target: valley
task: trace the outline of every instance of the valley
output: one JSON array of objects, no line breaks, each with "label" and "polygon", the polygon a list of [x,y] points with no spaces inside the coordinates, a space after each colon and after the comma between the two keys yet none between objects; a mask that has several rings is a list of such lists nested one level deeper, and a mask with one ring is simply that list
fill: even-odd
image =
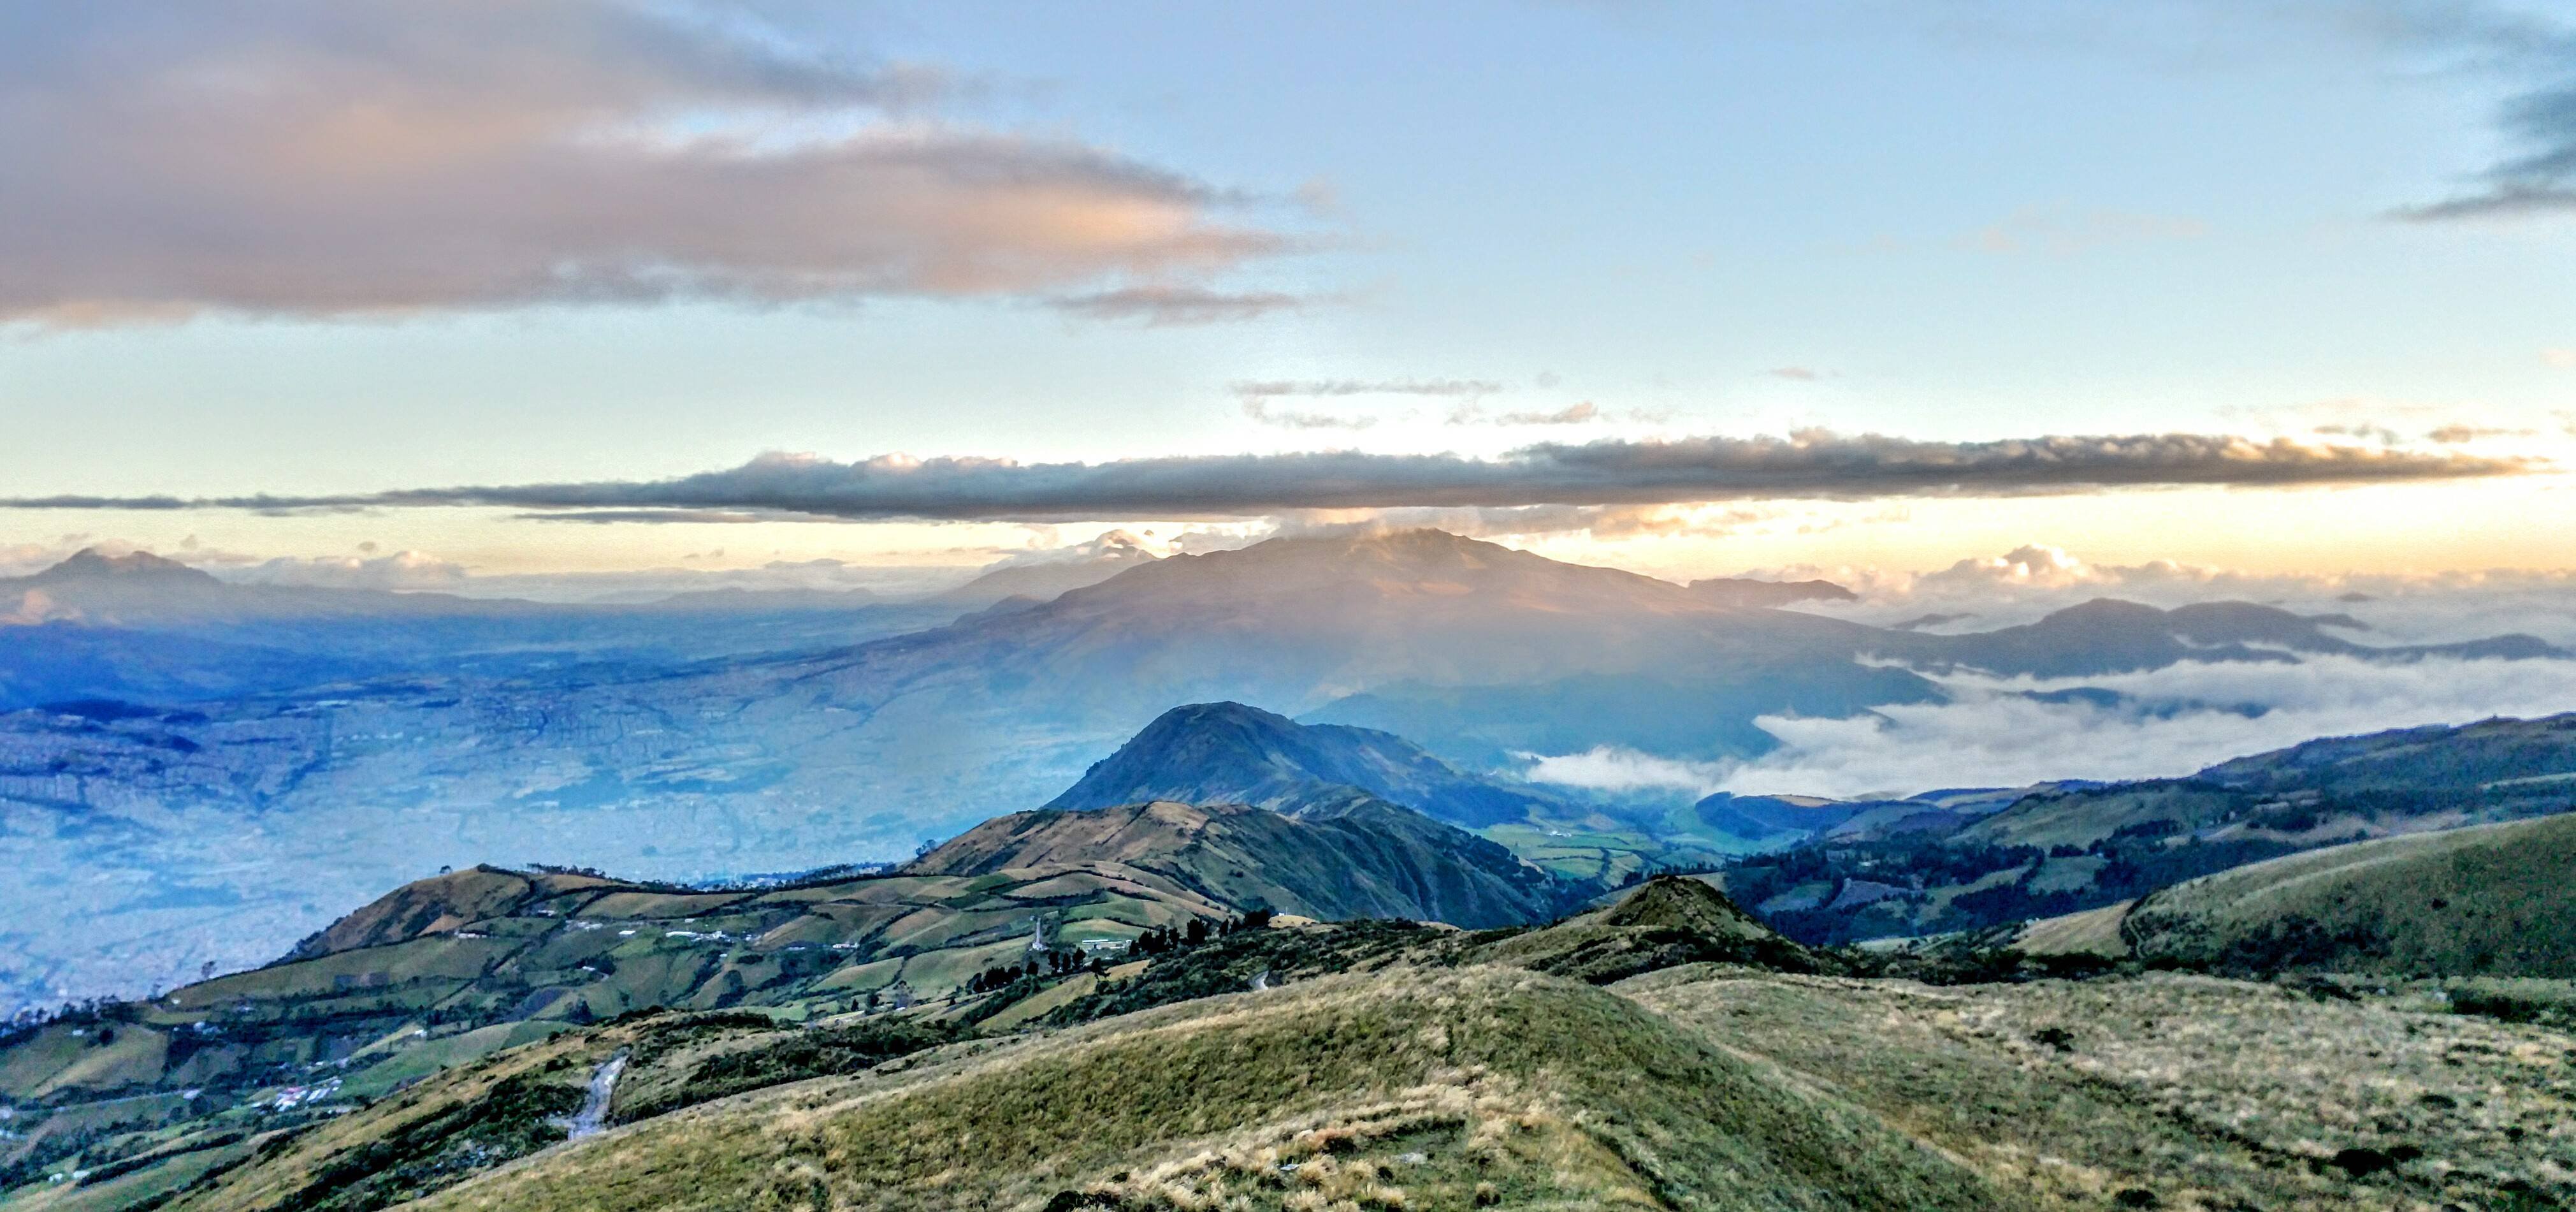
[{"label": "valley", "polygon": [[[2165,667],[2182,660],[2275,664],[2304,652],[2400,663],[2468,652],[2471,666],[2556,666],[2557,649],[2522,637],[2374,649],[2278,608],[2075,610],[2027,627],[1940,637],[1881,629],[1441,533],[1409,531],[1354,537],[1289,537],[1205,555],[1109,559],[920,602],[738,600],[574,609],[415,594],[229,586],[177,565],[72,563],[15,588],[48,604],[48,622],[0,629],[0,686],[20,686],[0,720],[0,858],[20,874],[0,904],[0,992],[19,1007],[175,985],[202,972],[262,962],[345,907],[443,867],[554,861],[683,883],[905,857],[920,844],[1073,792],[1088,767],[1179,703],[1237,701],[1309,724],[1351,725],[1399,737],[1449,774],[1389,769],[1373,790],[1512,844],[1572,876],[1615,881],[1649,866],[1704,863],[1793,843],[1806,831],[1692,806],[1673,794],[1528,782],[1528,758],[1608,748],[1668,762],[1722,764],[1771,750],[1773,716],[1847,718],[1949,694],[1922,670],[1974,666],[2001,675]],[[57,641],[102,647],[96,660],[64,658]],[[1001,610],[992,594],[1055,590]],[[1257,778],[1226,790],[1260,802]]]}]

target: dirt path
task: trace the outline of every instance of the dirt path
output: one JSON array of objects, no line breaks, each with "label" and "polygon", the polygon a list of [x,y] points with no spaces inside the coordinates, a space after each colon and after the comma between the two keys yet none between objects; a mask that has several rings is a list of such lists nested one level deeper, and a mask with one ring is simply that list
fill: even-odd
[{"label": "dirt path", "polygon": [[614,1086],[628,1060],[628,1052],[621,1050],[600,1065],[591,1076],[585,1102],[569,1123],[568,1140],[578,1140],[601,1132],[605,1129]]}]

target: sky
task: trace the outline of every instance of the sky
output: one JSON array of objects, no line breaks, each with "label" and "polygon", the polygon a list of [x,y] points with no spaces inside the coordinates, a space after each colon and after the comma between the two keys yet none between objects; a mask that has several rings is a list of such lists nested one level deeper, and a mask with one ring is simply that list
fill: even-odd
[{"label": "sky", "polygon": [[1672,577],[1793,568],[1931,570],[2041,544],[2108,566],[2168,560],[2269,575],[2576,568],[2567,463],[2576,434],[2576,10],[2514,3],[1946,3],[902,4],[211,0],[0,9],[0,559],[108,542],[236,568],[285,559],[468,576],[748,569],[832,559],[860,568],[964,567],[1125,527],[1178,551],[1321,524],[1436,524]]}]

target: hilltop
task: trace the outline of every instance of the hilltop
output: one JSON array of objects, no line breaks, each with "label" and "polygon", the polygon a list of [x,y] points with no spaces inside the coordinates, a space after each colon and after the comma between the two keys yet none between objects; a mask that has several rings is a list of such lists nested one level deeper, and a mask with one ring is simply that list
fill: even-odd
[{"label": "hilltop", "polygon": [[1164,799],[1193,803],[1241,803],[1295,815],[1308,806],[1341,801],[1354,789],[1454,824],[1474,828],[1571,809],[1561,798],[1492,778],[1465,774],[1393,733],[1347,726],[1301,724],[1270,712],[1231,702],[1186,705],[1165,712],[1044,807],[1057,810],[1078,810]]},{"label": "hilltop", "polygon": [[1777,971],[1808,973],[1837,972],[1846,964],[1788,941],[1704,880],[1666,875],[1648,880],[1606,907],[1491,944],[1478,953],[1479,958],[1602,984],[1648,971],[1703,961],[1749,964]]}]

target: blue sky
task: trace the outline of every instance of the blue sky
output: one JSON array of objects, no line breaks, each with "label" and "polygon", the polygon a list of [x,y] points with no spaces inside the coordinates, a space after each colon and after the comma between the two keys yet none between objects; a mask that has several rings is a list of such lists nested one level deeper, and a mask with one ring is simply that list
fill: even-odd
[{"label": "blue sky", "polygon": [[[651,481],[813,451],[832,461],[895,453],[1055,462],[1346,448],[1498,456],[1531,443],[1758,435],[1817,427],[1930,441],[2192,433],[2555,459],[2576,420],[2576,204],[2413,221],[2398,212],[2492,190],[2514,158],[2576,145],[2576,116],[2511,119],[2576,82],[2576,15],[2547,6],[2249,3],[423,6],[437,17],[374,29],[305,3],[165,9],[158,35],[30,10],[9,19],[43,86],[0,106],[0,145],[38,194],[12,254],[37,285],[0,296],[8,496],[293,496],[481,485]],[[2073,491],[2036,510],[1889,490],[1779,508],[1770,523],[1704,522],[1632,561],[1706,568],[1844,560],[1936,566],[2013,537],[2117,556],[2313,567],[2366,558],[2567,565],[2576,549],[2535,542],[2527,525],[2460,539],[2457,520],[2555,508],[2556,472],[2533,463],[2510,483],[2311,490]],[[655,219],[655,201],[450,148],[541,121],[824,142],[867,128],[1036,183],[1012,207],[1081,192],[1081,212],[1008,210],[1000,224],[947,223],[986,199],[954,184],[920,198],[850,198],[852,219],[896,233],[853,252],[847,234],[730,177]],[[0,510],[0,544],[78,533],[169,548],[187,534],[262,557],[418,545],[483,568],[642,566],[704,554],[715,528],[568,527],[506,513],[378,508],[360,514]],[[859,559],[971,557],[1151,518],[1062,519],[1065,529],[758,522],[729,550]],[[292,79],[285,101],[198,123],[117,116],[116,94],[147,68],[181,79]],[[717,287],[523,286],[608,240],[720,262]],[[412,213],[339,167],[399,156],[452,203]],[[707,64],[659,45],[598,55],[595,26],[767,49]],[[1240,384],[1478,385],[1469,392],[1263,396],[1265,424]],[[253,151],[163,176],[111,162],[242,137]],[[491,30],[561,18],[584,33],[502,40],[535,64],[499,68],[474,57]],[[1233,301],[1229,319],[1078,303],[1140,293]],[[36,101],[100,117],[90,150],[66,152]],[[313,169],[310,112],[392,113],[375,126],[334,127]],[[910,179],[877,172],[813,184],[815,206]],[[2212,545],[2213,516],[2258,519],[2275,541]],[[1110,244],[1027,243],[1011,215]],[[1619,558],[1598,528],[1533,536]],[[812,288],[780,264],[811,253],[829,282]]]}]

